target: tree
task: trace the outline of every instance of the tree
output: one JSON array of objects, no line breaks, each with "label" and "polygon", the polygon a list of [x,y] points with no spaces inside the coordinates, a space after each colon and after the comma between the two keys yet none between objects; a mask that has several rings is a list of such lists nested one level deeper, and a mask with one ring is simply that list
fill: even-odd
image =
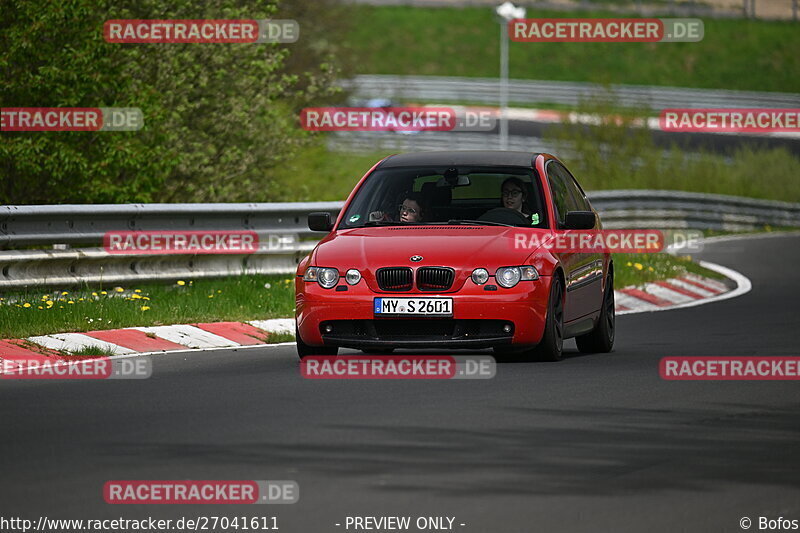
[{"label": "tree", "polygon": [[[13,204],[29,203],[195,201],[236,201],[269,198],[271,184],[265,177],[265,170],[286,160],[308,137],[297,125],[298,106],[334,93],[333,82],[339,67],[329,59],[321,64],[306,59],[324,57],[303,43],[303,22],[299,44],[114,44],[103,41],[103,23],[110,19],[264,19],[276,15],[277,7],[269,1],[203,0],[65,0],[61,2],[6,0],[0,16],[0,105],[6,107],[140,107],[146,126],[138,132],[4,132],[0,134],[0,203]],[[293,53],[307,57],[287,69],[287,57]]]}]

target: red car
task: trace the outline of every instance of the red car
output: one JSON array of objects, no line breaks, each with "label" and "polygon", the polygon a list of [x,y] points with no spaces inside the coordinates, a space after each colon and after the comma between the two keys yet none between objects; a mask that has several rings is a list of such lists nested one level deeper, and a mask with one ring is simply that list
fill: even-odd
[{"label": "red car", "polygon": [[395,349],[487,349],[525,359],[560,360],[564,338],[575,337],[580,351],[607,352],[613,348],[615,323],[612,259],[608,253],[565,253],[524,245],[555,231],[601,229],[599,218],[577,182],[563,164],[552,155],[499,151],[457,151],[414,153],[390,156],[377,163],[357,184],[334,223],[329,213],[310,213],[308,223],[312,230],[330,232],[298,266],[296,288],[296,336],[298,355],[335,355],[340,347],[360,349],[368,353],[388,353]]}]

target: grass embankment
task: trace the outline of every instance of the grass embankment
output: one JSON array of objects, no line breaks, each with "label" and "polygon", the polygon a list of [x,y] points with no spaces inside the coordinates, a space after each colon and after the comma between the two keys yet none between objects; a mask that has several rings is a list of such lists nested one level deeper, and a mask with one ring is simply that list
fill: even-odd
[{"label": "grass embankment", "polygon": [[[47,292],[18,292],[4,294],[0,300],[0,338],[22,338],[37,335],[110,329],[126,327],[225,321],[242,321],[293,316],[294,300],[294,278],[269,276],[243,276],[224,279],[181,282],[165,285],[139,285],[135,288],[120,287],[105,290],[88,288],[78,290]],[[617,288],[681,275],[692,272],[716,278],[721,276],[696,265],[686,257],[675,257],[665,254],[617,254],[615,258],[615,284]],[[294,340],[292,334],[272,334],[269,342],[282,342]],[[92,347],[72,355],[109,355],[106,351]]]},{"label": "grass embankment", "polygon": [[[509,71],[512,78],[531,79],[767,91],[800,92],[800,53],[800,34],[796,23],[745,19],[704,19],[705,31],[704,40],[695,43],[509,43]],[[352,5],[354,23],[344,42],[358,56],[357,68],[359,73],[483,77],[498,77],[499,31],[491,7],[435,8]],[[527,18],[568,17],[620,17],[618,13],[598,11],[562,12],[528,9]]]},{"label": "grass embankment", "polygon": [[206,279],[168,284],[138,284],[132,287],[87,288],[56,291],[32,290],[3,294],[0,300],[0,338],[18,338],[44,334],[111,329],[127,327],[226,321],[243,321],[293,316],[294,286],[292,276],[240,276],[221,279]]},{"label": "grass embankment", "polygon": [[614,254],[613,259],[615,268],[614,272],[616,288],[639,285],[649,282],[682,276],[688,273],[692,273],[715,279],[725,279],[721,274],[702,267],[692,261],[690,256],[674,256],[663,253],[656,254]]}]

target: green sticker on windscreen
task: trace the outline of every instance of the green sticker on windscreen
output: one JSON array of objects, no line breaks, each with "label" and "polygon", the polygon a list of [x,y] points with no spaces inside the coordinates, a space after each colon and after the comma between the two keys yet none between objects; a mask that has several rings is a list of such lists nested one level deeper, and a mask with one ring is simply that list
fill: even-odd
[{"label": "green sticker on windscreen", "polygon": [[361,217],[360,214],[355,214],[350,217],[349,220],[350,223],[354,223],[358,221],[360,218]]},{"label": "green sticker on windscreen", "polygon": [[531,215],[531,225],[537,225],[539,222],[539,214],[537,213],[535,213]]}]

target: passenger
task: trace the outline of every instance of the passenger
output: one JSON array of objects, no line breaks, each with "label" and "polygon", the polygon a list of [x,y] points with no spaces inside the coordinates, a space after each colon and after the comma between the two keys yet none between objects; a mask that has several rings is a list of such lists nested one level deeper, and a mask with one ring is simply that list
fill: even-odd
[{"label": "passenger", "polygon": [[[404,195],[404,199],[398,207],[397,221],[411,223],[423,222],[426,216],[427,205],[421,194],[415,192],[411,192]],[[395,220],[389,214],[382,211],[375,211],[369,214],[369,221],[379,221],[383,220],[388,221]]]},{"label": "passenger", "polygon": [[402,222],[423,222],[426,214],[424,207],[424,201],[419,193],[411,193],[407,194],[401,205],[398,207],[400,220]]}]

